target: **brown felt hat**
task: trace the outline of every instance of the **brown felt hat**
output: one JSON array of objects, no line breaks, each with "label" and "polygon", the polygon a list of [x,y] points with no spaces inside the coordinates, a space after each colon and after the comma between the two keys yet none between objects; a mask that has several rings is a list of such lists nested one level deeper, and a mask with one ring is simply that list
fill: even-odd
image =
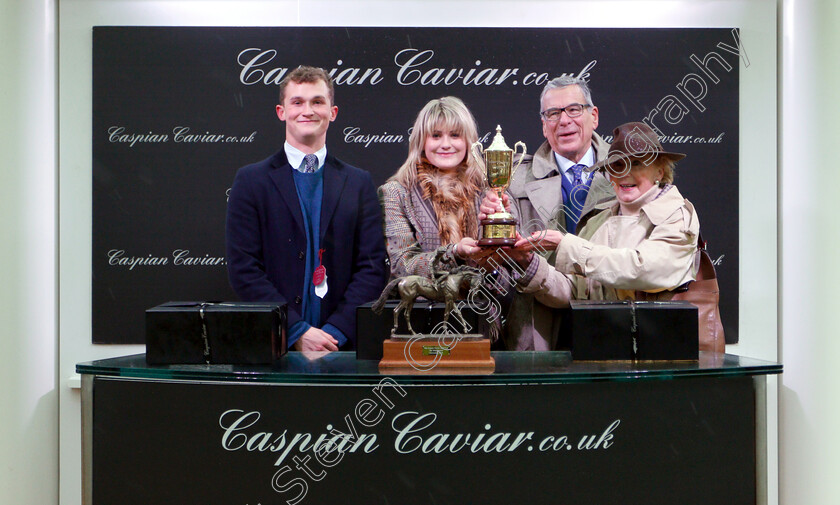
[{"label": "brown felt hat", "polygon": [[630,122],[619,126],[613,132],[613,140],[607,158],[591,166],[588,170],[595,171],[609,167],[609,171],[615,173],[622,173],[630,167],[628,160],[632,158],[640,158],[647,163],[651,163],[660,156],[666,157],[675,162],[685,157],[685,154],[668,152],[664,150],[655,133],[647,124],[639,122]]}]

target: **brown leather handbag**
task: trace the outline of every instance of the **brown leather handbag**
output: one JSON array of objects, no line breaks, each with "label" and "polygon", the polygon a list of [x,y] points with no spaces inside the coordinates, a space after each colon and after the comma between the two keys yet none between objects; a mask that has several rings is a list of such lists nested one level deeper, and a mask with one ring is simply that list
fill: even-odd
[{"label": "brown leather handbag", "polygon": [[698,307],[699,350],[704,351],[725,352],[725,338],[719,308],[719,288],[714,266],[706,250],[706,243],[699,237],[696,263],[700,264],[697,270],[696,280],[687,283],[687,288],[675,292],[671,300],[683,300],[691,303]]},{"label": "brown leather handbag", "polygon": [[636,300],[678,300],[687,301],[695,305],[698,309],[698,334],[699,350],[725,353],[725,338],[719,308],[719,288],[713,263],[706,250],[706,244],[700,235],[695,258],[696,280],[688,282],[669,292],[648,293],[643,291],[636,291]]}]

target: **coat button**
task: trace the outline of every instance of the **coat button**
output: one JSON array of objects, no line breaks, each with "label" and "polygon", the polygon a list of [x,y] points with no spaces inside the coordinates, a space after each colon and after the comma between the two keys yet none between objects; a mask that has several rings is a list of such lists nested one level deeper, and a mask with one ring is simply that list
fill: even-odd
[{"label": "coat button", "polygon": [[301,296],[296,296],[294,300],[295,304],[300,304],[302,303],[302,299]]},{"label": "coat button", "polygon": [[302,261],[305,257],[305,253],[302,251],[300,251],[298,256]]}]

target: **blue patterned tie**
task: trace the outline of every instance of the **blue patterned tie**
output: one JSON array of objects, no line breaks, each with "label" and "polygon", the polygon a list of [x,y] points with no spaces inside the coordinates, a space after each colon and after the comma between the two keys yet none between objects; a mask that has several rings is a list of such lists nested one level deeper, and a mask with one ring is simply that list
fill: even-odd
[{"label": "blue patterned tie", "polygon": [[589,188],[585,185],[582,179],[582,173],[587,167],[582,164],[575,164],[566,171],[572,171],[573,179],[572,186],[569,192],[568,199],[565,203],[566,221],[567,231],[574,234],[582,211],[584,206]]},{"label": "blue patterned tie", "polygon": [[307,154],[304,158],[304,162],[303,173],[313,173],[317,171],[319,163],[316,155],[312,154]]},{"label": "blue patterned tie", "polygon": [[569,169],[573,171],[573,186],[577,186],[583,184],[582,175],[583,171],[588,167],[582,164],[576,164]]}]

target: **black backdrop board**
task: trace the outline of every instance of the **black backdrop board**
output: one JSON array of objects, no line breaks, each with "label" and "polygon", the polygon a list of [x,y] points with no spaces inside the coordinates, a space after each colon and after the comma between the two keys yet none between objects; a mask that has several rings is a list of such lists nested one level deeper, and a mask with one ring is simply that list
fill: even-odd
[{"label": "black backdrop board", "polygon": [[306,63],[333,71],[339,115],[328,131],[328,149],[339,158],[372,172],[375,183],[382,184],[406,158],[409,129],[420,108],[430,99],[447,95],[461,96],[477,118],[480,133],[487,142],[499,123],[509,144],[522,139],[533,154],[542,142],[538,96],[547,79],[565,73],[587,78],[601,114],[598,132],[608,138],[617,124],[648,119],[662,131],[665,147],[689,155],[678,164],[676,181],[682,193],[695,204],[720,277],[722,312],[728,341],[737,339],[738,303],[738,77],[741,64],[748,68],[748,48],[738,47],[737,29],[568,29],[456,28],[251,28],[95,27],[93,33],[93,342],[98,343],[142,343],[144,310],[173,299],[235,300],[227,281],[224,246],[225,196],[238,167],[263,159],[282,147],[284,126],[275,118],[276,83],[287,70]]},{"label": "black backdrop board", "polygon": [[[92,503],[129,505],[157,503],[249,505],[275,503],[370,505],[376,503],[421,504],[510,503],[617,504],[754,504],[756,499],[755,391],[751,377],[648,380],[542,385],[397,385],[387,377],[377,386],[292,385],[200,383],[94,378],[93,391]],[[311,446],[331,440],[345,451],[316,456]]]}]

